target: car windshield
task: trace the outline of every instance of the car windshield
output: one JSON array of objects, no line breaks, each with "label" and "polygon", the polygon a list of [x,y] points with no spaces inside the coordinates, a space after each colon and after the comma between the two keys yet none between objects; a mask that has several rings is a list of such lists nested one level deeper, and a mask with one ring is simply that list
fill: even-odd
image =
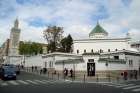
[{"label": "car windshield", "polygon": [[15,68],[10,66],[11,67],[7,66],[9,67],[4,67],[4,71],[7,72],[11,72],[9,73],[13,72],[14,73],[15,72]]}]

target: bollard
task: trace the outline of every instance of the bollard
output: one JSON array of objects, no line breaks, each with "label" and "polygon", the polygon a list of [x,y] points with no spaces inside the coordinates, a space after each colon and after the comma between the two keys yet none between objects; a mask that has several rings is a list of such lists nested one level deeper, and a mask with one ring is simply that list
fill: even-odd
[{"label": "bollard", "polygon": [[97,74],[96,82],[99,82],[99,78]]},{"label": "bollard", "polygon": [[52,80],[53,78],[53,72],[52,74]]},{"label": "bollard", "polygon": [[59,79],[59,72],[58,74],[58,81]]},{"label": "bollard", "polygon": [[111,78],[109,74],[108,77],[108,81],[111,82]]},{"label": "bollard", "polygon": [[84,84],[85,82],[85,73],[84,75]]},{"label": "bollard", "polygon": [[48,73],[48,79],[49,77],[49,71]]}]

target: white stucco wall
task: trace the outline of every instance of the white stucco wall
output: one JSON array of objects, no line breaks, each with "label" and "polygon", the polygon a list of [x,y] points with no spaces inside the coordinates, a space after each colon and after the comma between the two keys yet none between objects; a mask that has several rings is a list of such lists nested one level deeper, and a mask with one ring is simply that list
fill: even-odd
[{"label": "white stucco wall", "polygon": [[[67,55],[61,55],[49,56],[45,58],[44,57],[44,62],[47,62],[47,68],[51,68],[49,67],[49,62],[53,62],[53,66],[52,68],[55,68],[57,70],[64,70],[62,69],[66,68],[70,70],[71,68],[76,70],[77,71],[87,71],[87,65],[88,59],[94,59],[95,65],[96,72],[97,71],[113,70],[133,70],[136,69],[137,71],[140,65],[140,56],[132,55],[126,55],[123,53],[115,53],[117,54],[112,54],[111,53],[110,58],[115,58],[112,56],[117,56],[115,55],[119,56],[119,60],[120,59],[126,60],[127,57],[127,61],[126,64],[122,63],[124,64],[120,63],[108,63],[108,66],[106,66],[106,63],[98,62],[100,56],[101,57],[101,55],[99,56],[100,55],[84,55],[80,56],[74,55],[76,56],[72,55],[74,56],[70,55],[69,56]],[[55,64],[56,61],[71,59],[75,59],[79,57],[82,57],[84,61],[85,62],[77,63],[65,63]],[[133,60],[133,66],[130,66],[129,64],[129,60]],[[108,56],[107,57],[109,56],[107,55],[102,55],[102,57]]]},{"label": "white stucco wall", "polygon": [[79,41],[77,40],[78,41],[75,40],[73,45],[74,49],[73,47],[74,51],[72,51],[76,54],[77,54],[77,50],[79,50],[79,54],[85,53],[84,52],[85,49],[87,53],[88,52],[91,52],[92,48],[94,52],[97,52],[101,49],[105,52],[109,51],[107,50],[110,49],[110,51],[115,51],[115,49],[120,50],[126,49],[130,48],[130,46],[127,41],[126,39],[121,39],[115,40],[111,39],[113,40],[109,39],[106,40],[102,39],[97,39],[99,40],[95,39],[89,40],[91,39],[87,40],[82,40],[84,41],[80,40]]},{"label": "white stucco wall", "polygon": [[25,67],[29,67],[33,66],[44,67],[44,62],[42,58],[42,55],[38,55],[36,56],[26,57],[25,60]]}]

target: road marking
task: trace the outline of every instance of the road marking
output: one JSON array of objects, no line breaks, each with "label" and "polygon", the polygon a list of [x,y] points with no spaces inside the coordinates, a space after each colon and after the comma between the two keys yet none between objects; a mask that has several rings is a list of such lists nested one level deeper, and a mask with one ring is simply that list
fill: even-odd
[{"label": "road marking", "polygon": [[102,85],[112,86],[117,87],[126,85],[124,84],[111,83],[105,83]]},{"label": "road marking", "polygon": [[54,81],[42,80],[43,82],[48,83],[56,83]]},{"label": "road marking", "polygon": [[27,84],[25,85],[30,84],[22,80],[19,80],[17,81],[23,84]]},{"label": "road marking", "polygon": [[9,84],[6,83],[2,83],[1,86],[7,86]]},{"label": "road marking", "polygon": [[13,81],[9,81],[7,82],[13,85],[19,85],[17,82]]},{"label": "road marking", "polygon": [[45,84],[47,83],[40,80],[34,80],[37,82],[44,84]]},{"label": "road marking", "polygon": [[61,81],[54,81],[42,80],[43,82],[48,83],[52,83],[50,84],[57,83],[65,83],[63,81],[59,82]]},{"label": "road marking", "polygon": [[140,87],[139,89],[133,89],[132,91],[136,92],[140,91]]},{"label": "road marking", "polygon": [[117,86],[115,87],[120,88],[125,87],[134,86],[134,84],[126,84],[128,85],[123,85]]},{"label": "road marking", "polygon": [[123,88],[124,89],[129,89],[136,88],[140,87],[140,85],[134,85],[136,86],[132,86]]},{"label": "road marking", "polygon": [[33,84],[37,84],[39,83],[29,80],[25,80]]}]

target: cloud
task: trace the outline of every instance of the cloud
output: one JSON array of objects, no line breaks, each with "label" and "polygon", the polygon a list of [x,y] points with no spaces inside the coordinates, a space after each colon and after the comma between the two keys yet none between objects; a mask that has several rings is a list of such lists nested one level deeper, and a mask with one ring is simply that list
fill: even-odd
[{"label": "cloud", "polygon": [[[0,39],[0,43],[1,45],[5,39],[10,37],[9,36],[10,30],[16,17],[20,18],[19,19],[21,31],[21,40],[30,40],[40,42],[46,42],[43,38],[42,33],[45,28],[50,25],[55,25],[64,27],[64,34],[65,36],[70,33],[74,39],[87,38],[88,38],[88,33],[95,27],[97,20],[99,20],[104,29],[110,33],[110,36],[123,37],[129,31],[132,35],[134,39],[136,39],[134,38],[140,39],[138,36],[139,32],[140,26],[139,27],[140,21],[138,19],[140,15],[139,8],[140,10],[140,4],[139,0],[85,0],[33,0],[1,0],[0,3],[0,34],[1,35]],[[136,31],[133,30],[135,29]]]}]

